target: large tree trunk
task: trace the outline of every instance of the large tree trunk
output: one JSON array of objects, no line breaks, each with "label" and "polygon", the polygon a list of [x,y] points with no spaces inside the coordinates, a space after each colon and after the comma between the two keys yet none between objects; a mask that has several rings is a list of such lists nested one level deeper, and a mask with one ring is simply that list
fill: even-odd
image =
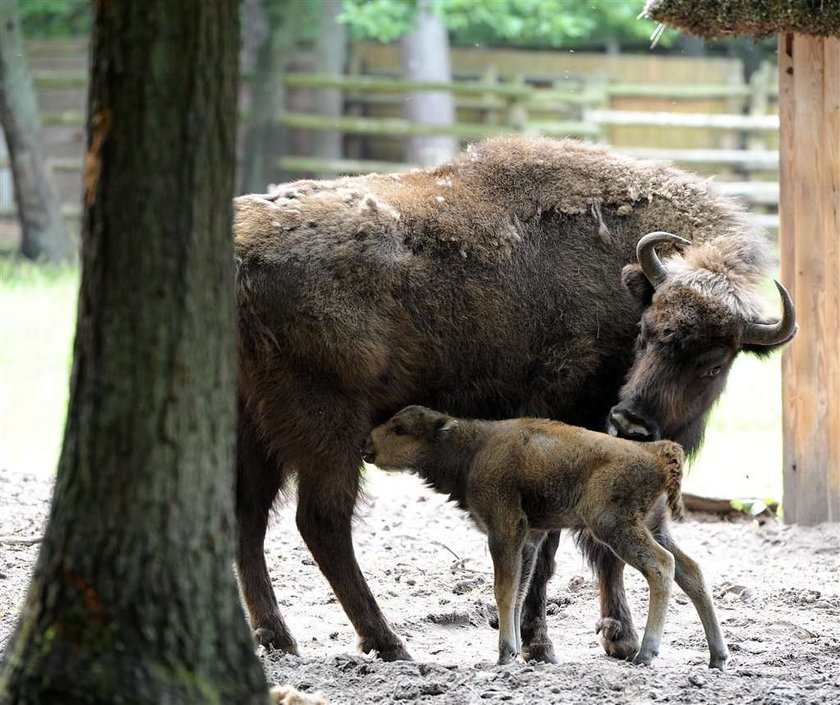
[{"label": "large tree trunk", "polygon": [[[322,0],[320,22],[316,52],[316,74],[335,76],[343,76],[346,60],[347,35],[345,25],[336,20],[342,10],[343,0]],[[316,157],[329,160],[337,160],[342,158],[342,134],[337,131],[319,131],[315,139],[314,152]],[[316,113],[323,116],[340,117],[343,113],[343,93],[341,89],[333,88],[317,89],[316,98]],[[320,176],[333,176],[328,171]]]},{"label": "large tree trunk", "polygon": [[7,653],[0,700],[4,703],[267,703],[266,688],[242,612],[233,575],[232,474],[235,416],[234,273],[230,222],[235,150],[238,0],[113,0],[95,4],[83,234],[83,269],[67,425],[50,516],[22,618]]},{"label": "large tree trunk", "polygon": [[43,138],[34,87],[25,56],[18,12],[17,0],[0,0],[0,119],[6,138],[12,169],[17,207],[22,231],[21,251],[27,258],[51,261],[69,259],[75,256],[76,249],[68,234],[57,196],[45,163]]},{"label": "large tree trunk", "polygon": [[[431,0],[417,0],[416,28],[401,39],[401,50],[404,78],[409,81],[452,82],[448,36],[443,21],[431,11]],[[435,125],[448,125],[454,123],[455,113],[453,95],[446,91],[425,91],[408,94],[405,106],[405,117],[414,124]],[[408,137],[405,157],[408,162],[426,166],[439,164],[449,160],[457,154],[459,147],[457,138],[444,135],[438,136]]]},{"label": "large tree trunk", "polygon": [[288,62],[291,56],[299,23],[291,16],[295,6],[290,4],[291,0],[265,0],[264,6],[268,24],[268,35],[257,54],[257,67],[251,83],[251,103],[243,155],[242,188],[245,192],[264,192],[269,183],[282,180],[278,162],[285,150],[285,131],[277,122],[286,106],[286,90],[284,78]]}]

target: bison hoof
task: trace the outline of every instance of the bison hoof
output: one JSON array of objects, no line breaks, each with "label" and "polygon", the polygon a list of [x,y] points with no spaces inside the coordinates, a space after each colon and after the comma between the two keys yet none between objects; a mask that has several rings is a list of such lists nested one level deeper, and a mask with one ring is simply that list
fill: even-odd
[{"label": "bison hoof", "polygon": [[526,662],[536,662],[558,664],[559,662],[554,652],[552,641],[528,644],[523,647],[523,657]]},{"label": "bison hoof", "polygon": [[382,644],[371,638],[363,638],[360,639],[359,648],[363,653],[368,653],[375,652],[380,659],[387,662],[403,660],[408,662],[413,660],[411,656],[400,641]]},{"label": "bison hoof", "polygon": [[641,650],[633,657],[632,664],[639,665],[650,666],[657,655],[657,653],[650,650]]},{"label": "bison hoof", "polygon": [[710,658],[709,667],[711,669],[716,669],[722,672],[726,671],[726,666],[729,659],[728,654],[724,654],[720,656],[713,656]]},{"label": "bison hoof", "polygon": [[640,644],[637,633],[631,624],[625,624],[613,618],[606,617],[599,620],[596,624],[596,632],[599,636],[599,642],[609,656],[624,660],[632,659],[638,653]]},{"label": "bison hoof", "polygon": [[264,646],[268,651],[275,650],[296,656],[299,655],[297,644],[292,636],[284,629],[279,630],[266,627],[259,627],[252,632],[255,643],[259,646]]}]

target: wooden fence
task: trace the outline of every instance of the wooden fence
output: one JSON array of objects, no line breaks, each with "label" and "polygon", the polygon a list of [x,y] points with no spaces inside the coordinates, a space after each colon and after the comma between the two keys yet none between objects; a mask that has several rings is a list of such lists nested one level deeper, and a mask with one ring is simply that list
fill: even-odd
[{"label": "wooden fence", "polygon": [[[278,159],[278,166],[289,175],[356,173],[405,169],[402,140],[409,135],[448,134],[466,141],[509,132],[575,137],[612,144],[633,156],[673,161],[698,172],[721,177],[720,190],[747,200],[764,226],[777,226],[778,118],[774,111],[778,96],[773,65],[764,65],[746,84],[740,63],[733,60],[591,55],[566,56],[556,52],[525,52],[457,49],[452,52],[456,80],[445,84],[405,82],[392,74],[398,63],[393,47],[361,44],[354,47],[350,76],[331,77],[302,72],[288,73],[289,109],[277,118],[290,134],[288,153]],[[84,107],[87,79],[84,43],[74,42],[32,42],[28,48],[38,90],[49,155],[67,215],[78,216],[84,143]],[[410,124],[400,116],[405,93],[439,89],[455,95],[456,123],[444,127]],[[339,160],[314,159],[307,147],[324,130],[343,132],[346,152]],[[327,117],[311,113],[317,89],[341,88],[346,109],[341,117]],[[0,152],[0,216],[15,215],[8,185],[8,161]],[[308,59],[298,57],[295,66],[306,69]],[[704,83],[692,83],[688,76],[704,75]]]}]

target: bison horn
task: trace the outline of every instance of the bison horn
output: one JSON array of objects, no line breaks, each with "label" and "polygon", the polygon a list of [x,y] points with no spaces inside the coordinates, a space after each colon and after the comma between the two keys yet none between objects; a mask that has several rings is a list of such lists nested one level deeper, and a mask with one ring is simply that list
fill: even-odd
[{"label": "bison horn", "polygon": [[783,302],[783,315],[781,320],[774,324],[768,324],[753,322],[747,322],[743,336],[743,344],[767,346],[777,345],[791,339],[796,333],[798,329],[794,305],[788,292],[780,282],[774,280]]},{"label": "bison horn", "polygon": [[643,272],[654,288],[658,288],[667,278],[667,272],[656,254],[655,246],[661,243],[670,243],[690,245],[690,241],[667,232],[659,231],[647,234],[640,239],[636,247],[637,258]]}]

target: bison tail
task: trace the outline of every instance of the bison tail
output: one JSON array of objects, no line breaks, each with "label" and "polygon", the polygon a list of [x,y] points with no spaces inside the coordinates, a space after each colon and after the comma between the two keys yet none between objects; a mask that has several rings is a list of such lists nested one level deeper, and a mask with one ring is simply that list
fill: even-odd
[{"label": "bison tail", "polygon": [[664,488],[667,498],[667,503],[673,520],[681,520],[684,515],[684,508],[682,500],[681,485],[685,455],[683,448],[679,444],[669,441],[655,442],[657,454],[661,462],[664,475]]}]

